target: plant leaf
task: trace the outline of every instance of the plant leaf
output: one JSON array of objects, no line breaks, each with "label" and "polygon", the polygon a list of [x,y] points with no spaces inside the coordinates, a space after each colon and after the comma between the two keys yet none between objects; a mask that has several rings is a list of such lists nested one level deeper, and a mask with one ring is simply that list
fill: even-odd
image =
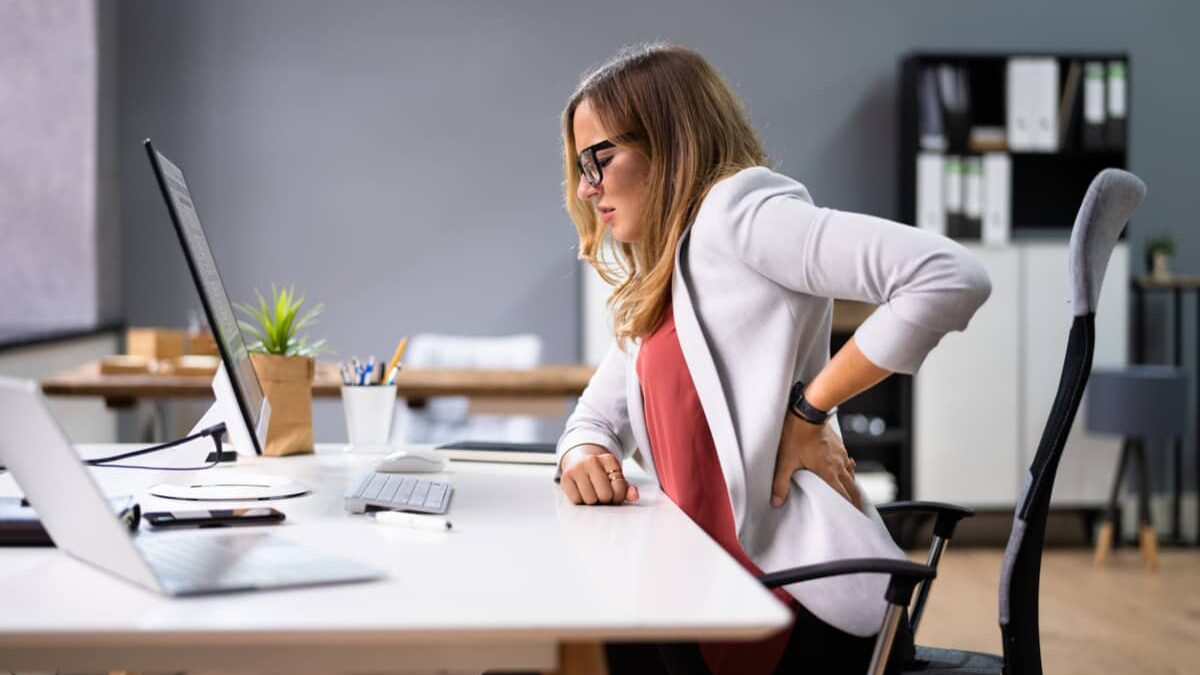
[{"label": "plant leaf", "polygon": [[294,285],[280,288],[272,283],[270,300],[256,289],[257,307],[249,303],[238,303],[233,306],[246,317],[237,321],[244,331],[255,340],[248,348],[255,351],[281,355],[315,355],[325,348],[325,339],[309,344],[305,336],[298,335],[300,330],[315,323],[316,317],[324,310],[324,304],[319,304],[302,314],[305,297],[296,293]]}]

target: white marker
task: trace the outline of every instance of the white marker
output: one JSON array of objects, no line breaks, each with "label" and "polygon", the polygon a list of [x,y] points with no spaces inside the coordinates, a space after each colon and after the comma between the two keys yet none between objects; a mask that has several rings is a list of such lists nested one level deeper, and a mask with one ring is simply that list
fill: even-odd
[{"label": "white marker", "polygon": [[423,515],[393,511],[380,511],[375,513],[375,520],[382,524],[409,527],[415,529],[438,531],[449,531],[452,527],[451,522],[443,518],[427,515]]}]

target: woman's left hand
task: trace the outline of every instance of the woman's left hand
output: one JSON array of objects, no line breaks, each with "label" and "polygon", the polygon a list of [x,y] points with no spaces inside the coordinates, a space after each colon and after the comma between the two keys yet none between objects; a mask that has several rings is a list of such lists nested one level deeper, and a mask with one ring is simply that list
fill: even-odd
[{"label": "woman's left hand", "polygon": [[841,438],[828,424],[816,425],[804,421],[795,415],[787,412],[777,455],[772,492],[772,506],[779,507],[786,501],[791,487],[791,477],[796,470],[809,470],[816,474],[861,511],[859,495],[854,479],[855,462],[848,455]]}]

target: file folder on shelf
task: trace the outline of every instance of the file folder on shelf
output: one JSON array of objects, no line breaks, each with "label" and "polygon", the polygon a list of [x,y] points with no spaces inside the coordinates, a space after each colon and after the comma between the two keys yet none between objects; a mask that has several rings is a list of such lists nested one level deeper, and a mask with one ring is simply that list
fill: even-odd
[{"label": "file folder on shelf", "polygon": [[948,151],[952,153],[962,152],[966,149],[970,131],[970,87],[967,74],[964,68],[949,63],[939,65],[937,69],[937,78],[942,124]]},{"label": "file folder on shelf", "polygon": [[1107,72],[1107,104],[1106,145],[1109,150],[1124,150],[1126,133],[1127,88],[1126,65],[1124,61],[1115,60],[1108,63]]},{"label": "file folder on shelf", "polygon": [[1097,61],[1090,61],[1085,64],[1084,71],[1084,111],[1082,135],[1082,147],[1087,150],[1100,150],[1106,148],[1106,131],[1107,109],[1105,93],[1106,83],[1105,63]]},{"label": "file folder on shelf", "polygon": [[942,106],[938,92],[937,71],[933,66],[922,69],[918,86],[919,146],[922,151],[944,152],[947,148],[947,141],[943,126],[942,113]]},{"label": "file folder on shelf", "polygon": [[1056,58],[1041,58],[1031,61],[1032,95],[1034,114],[1033,144],[1036,151],[1057,152],[1059,148],[1058,129],[1058,120],[1060,69]]},{"label": "file folder on shelf", "polygon": [[964,230],[963,191],[964,182],[963,177],[963,157],[958,155],[947,155],[944,160],[945,164],[943,191],[946,219],[946,233],[950,238],[960,238]]},{"label": "file folder on shelf", "polygon": [[1016,57],[1008,60],[1006,75],[1007,126],[1010,150],[1017,151],[1055,152],[1058,148],[1059,68],[1057,59]]},{"label": "file folder on shelf", "polygon": [[981,238],[983,204],[982,167],[982,158],[976,154],[963,158],[963,214],[962,229],[956,238],[977,240]]},{"label": "file folder on shelf", "polygon": [[983,155],[982,166],[983,206],[982,240],[985,245],[1002,245],[1007,243],[1011,236],[1011,159],[1007,153],[990,153]]},{"label": "file folder on shelf", "polygon": [[1072,60],[1069,64],[1059,108],[1058,121],[1060,150],[1079,147],[1077,132],[1079,126],[1081,93],[1083,74],[1082,64],[1076,60]]},{"label": "file folder on shelf", "polygon": [[946,220],[946,212],[943,194],[943,187],[945,179],[944,157],[941,153],[929,152],[918,153],[916,164],[917,189],[916,200],[916,226],[943,236],[947,235]]}]

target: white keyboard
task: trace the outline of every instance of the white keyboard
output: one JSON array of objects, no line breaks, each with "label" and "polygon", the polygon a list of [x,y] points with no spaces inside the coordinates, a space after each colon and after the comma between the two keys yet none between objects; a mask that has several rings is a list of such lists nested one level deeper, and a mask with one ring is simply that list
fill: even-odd
[{"label": "white keyboard", "polygon": [[365,473],[356,480],[345,493],[344,504],[347,511],[354,513],[363,513],[370,507],[433,514],[445,514],[454,489],[448,482],[417,478],[412,475],[376,472],[372,470]]}]

